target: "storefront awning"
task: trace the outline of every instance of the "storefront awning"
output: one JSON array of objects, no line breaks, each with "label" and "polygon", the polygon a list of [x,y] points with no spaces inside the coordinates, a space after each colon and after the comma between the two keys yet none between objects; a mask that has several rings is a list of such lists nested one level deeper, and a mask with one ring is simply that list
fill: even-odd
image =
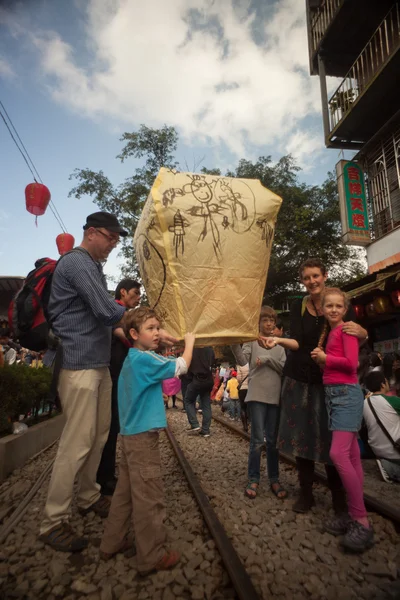
[{"label": "storefront awning", "polygon": [[389,279],[392,278],[393,281],[398,281],[400,278],[400,270],[395,272],[391,271],[390,273],[378,273],[375,280],[355,288],[352,290],[346,292],[349,298],[357,298],[364,295],[377,290],[383,291]]}]

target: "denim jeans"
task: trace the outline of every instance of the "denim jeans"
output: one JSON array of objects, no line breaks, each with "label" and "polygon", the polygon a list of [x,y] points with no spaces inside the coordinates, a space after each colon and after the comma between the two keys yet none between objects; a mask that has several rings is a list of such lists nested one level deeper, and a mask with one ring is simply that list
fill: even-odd
[{"label": "denim jeans", "polygon": [[239,399],[230,399],[229,404],[229,416],[232,418],[236,418],[240,419],[240,412],[241,414],[240,407],[240,403]]},{"label": "denim jeans", "polygon": [[210,393],[212,389],[213,383],[211,380],[211,385],[208,383],[200,383],[194,380],[188,384],[188,386],[186,390],[184,404],[187,413],[188,419],[192,429],[199,427],[199,424],[196,412],[196,400],[197,396],[200,396],[200,403],[202,410],[202,431],[205,433],[209,433],[212,414],[211,409]]},{"label": "denim jeans", "polygon": [[279,481],[279,453],[276,447],[279,415],[279,405],[270,404],[252,401],[247,404],[247,408],[250,409],[251,435],[248,463],[248,477],[249,481],[259,483],[260,477],[260,472],[261,454],[264,444],[264,432],[266,437],[267,463],[267,472],[271,484],[275,483]]}]

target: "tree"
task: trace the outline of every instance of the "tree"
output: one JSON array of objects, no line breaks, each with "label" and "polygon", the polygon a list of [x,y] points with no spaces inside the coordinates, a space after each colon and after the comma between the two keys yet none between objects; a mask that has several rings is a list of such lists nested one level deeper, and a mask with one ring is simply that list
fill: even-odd
[{"label": "tree", "polygon": [[[340,219],[336,183],[332,174],[328,174],[327,180],[320,186],[308,186],[298,180],[299,169],[291,155],[282,158],[274,164],[270,156],[260,158],[254,163],[244,159],[240,160],[235,171],[227,172],[226,176],[260,179],[262,184],[282,197],[283,201],[278,219],[264,299],[279,309],[289,295],[301,290],[298,278],[298,268],[304,259],[311,256],[319,256],[333,273],[332,283],[341,284],[364,274],[365,268],[357,250],[341,243]],[[133,233],[153,182],[161,166],[173,169],[180,167],[174,157],[178,142],[178,135],[175,128],[166,126],[160,129],[154,129],[141,125],[137,132],[124,133],[121,140],[126,143],[118,157],[122,162],[129,158],[144,159],[144,166],[136,169],[134,175],[115,187],[102,171],[96,172],[89,169],[76,169],[70,178],[79,181],[68,195],[79,198],[83,195],[89,195],[101,210],[112,212],[117,215],[124,227]],[[122,255],[125,260],[123,275],[137,275],[137,267],[131,239],[123,242]],[[221,176],[219,169],[201,168],[202,173]]]},{"label": "tree", "polygon": [[[84,195],[89,195],[100,209],[115,214],[125,229],[134,233],[143,207],[157,173],[162,166],[173,169],[178,166],[174,159],[174,154],[177,147],[178,135],[174,127],[165,126],[160,129],[153,129],[141,124],[138,132],[124,133],[120,141],[126,142],[118,158],[123,162],[130,157],[140,159],[145,157],[145,163],[141,168],[137,168],[134,175],[115,187],[102,171],[96,172],[89,169],[75,169],[69,180],[75,179],[79,182],[69,193],[69,197],[74,196],[79,199]],[[122,271],[123,275],[138,276],[138,271],[131,239],[123,239],[121,253],[125,261]]]}]

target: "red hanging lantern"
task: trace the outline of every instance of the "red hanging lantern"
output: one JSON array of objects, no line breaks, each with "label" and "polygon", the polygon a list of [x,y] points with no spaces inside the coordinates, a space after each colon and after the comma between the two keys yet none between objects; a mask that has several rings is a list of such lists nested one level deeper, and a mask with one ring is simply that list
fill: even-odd
[{"label": "red hanging lantern", "polygon": [[26,207],[27,211],[36,216],[40,216],[44,214],[50,201],[51,197],[50,190],[44,185],[36,182],[27,185],[25,189]]},{"label": "red hanging lantern", "polygon": [[365,306],[365,310],[368,317],[371,317],[376,316],[376,310],[374,304],[374,302],[370,302]]},{"label": "red hanging lantern", "polygon": [[395,307],[400,307],[400,290],[395,290],[391,292],[391,299]]},{"label": "red hanging lantern", "polygon": [[353,305],[354,311],[358,319],[359,318],[363,318],[365,313],[364,312],[364,306],[360,304],[361,305],[356,304],[358,305]]},{"label": "red hanging lantern", "polygon": [[75,244],[75,240],[73,236],[71,234],[67,233],[62,233],[57,236],[56,241],[57,246],[59,254],[62,255],[69,251],[73,249]]},{"label": "red hanging lantern", "polygon": [[373,304],[377,314],[384,314],[389,312],[390,310],[390,301],[388,297],[386,296],[379,296],[374,299]]}]

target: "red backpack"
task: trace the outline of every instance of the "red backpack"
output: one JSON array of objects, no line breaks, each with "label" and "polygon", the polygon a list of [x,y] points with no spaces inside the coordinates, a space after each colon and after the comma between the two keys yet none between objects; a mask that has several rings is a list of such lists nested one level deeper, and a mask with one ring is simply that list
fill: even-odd
[{"label": "red backpack", "polygon": [[34,351],[41,351],[46,349],[48,345],[48,338],[49,326],[47,318],[47,308],[50,295],[52,278],[58,261],[50,258],[40,258],[35,263],[35,269],[30,272],[26,278],[23,286],[11,302],[9,308],[8,313],[9,325],[15,337],[20,343],[24,347]]}]

